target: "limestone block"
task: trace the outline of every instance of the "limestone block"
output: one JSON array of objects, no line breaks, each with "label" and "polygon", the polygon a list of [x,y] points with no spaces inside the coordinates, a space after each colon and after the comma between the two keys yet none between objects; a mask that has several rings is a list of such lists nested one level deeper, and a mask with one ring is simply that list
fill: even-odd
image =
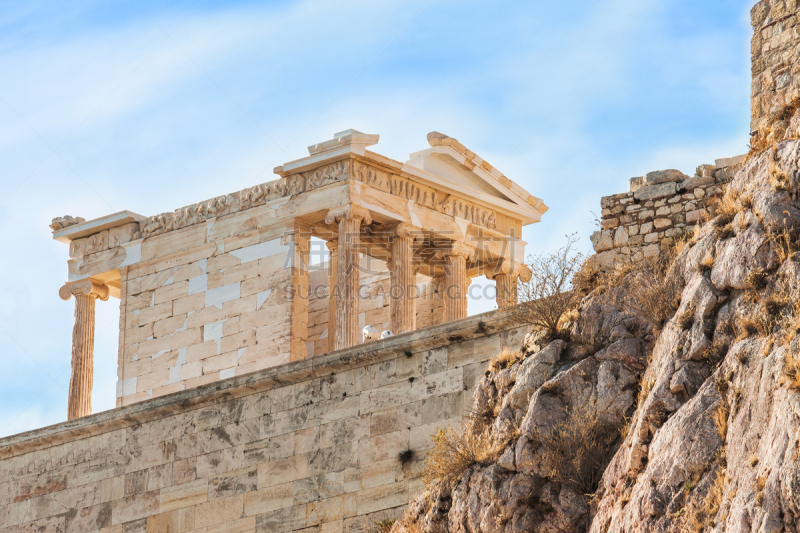
[{"label": "limestone block", "polygon": [[646,235],[645,236],[644,241],[647,243],[651,243],[656,242],[658,241],[659,235],[658,233],[650,233]]},{"label": "limestone block", "polygon": [[603,229],[608,229],[617,227],[619,224],[619,219],[617,218],[609,218],[611,219],[602,220],[601,225]]},{"label": "limestone block", "polygon": [[671,180],[667,182],[661,182],[647,186],[643,186],[634,192],[634,197],[638,200],[645,200],[667,196],[675,194],[677,190],[677,184]]},{"label": "limestone block", "polygon": [[613,233],[609,230],[603,230],[594,232],[591,237],[591,241],[596,252],[600,252],[604,251],[609,250],[613,247]]},{"label": "limestone block", "polygon": [[628,239],[628,231],[626,227],[621,227],[616,230],[614,237],[614,247],[621,247],[627,245]]},{"label": "limestone block", "polygon": [[666,207],[661,207],[656,210],[656,216],[661,216],[670,215],[672,211],[671,210],[671,209],[665,206]]},{"label": "limestone block", "polygon": [[136,222],[108,229],[108,241],[109,247],[115,247],[120,246],[134,240],[135,235],[139,229],[139,224]]},{"label": "limestone block", "polygon": [[653,227],[653,222],[646,222],[641,224],[639,233],[644,234],[650,233]]},{"label": "limestone block", "polygon": [[661,218],[654,220],[654,227],[659,230],[668,227],[670,227],[673,223],[671,219]]},{"label": "limestone block", "polygon": [[646,211],[641,211],[638,216],[638,220],[641,221],[646,220],[652,218],[655,214],[653,210],[644,210]]},{"label": "limestone block", "polygon": [[686,217],[686,223],[692,223],[702,222],[705,217],[706,217],[708,213],[705,209],[699,209],[687,212]]},{"label": "limestone block", "polygon": [[681,182],[689,177],[677,170],[672,169],[670,170],[655,171],[646,174],[642,180],[642,186],[649,186],[671,182]]}]

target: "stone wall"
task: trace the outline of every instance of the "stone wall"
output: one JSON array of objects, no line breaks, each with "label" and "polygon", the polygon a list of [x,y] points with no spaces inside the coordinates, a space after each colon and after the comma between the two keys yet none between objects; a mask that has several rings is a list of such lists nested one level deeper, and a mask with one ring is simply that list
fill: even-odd
[{"label": "stone wall", "polygon": [[597,264],[601,269],[606,270],[628,261],[638,262],[645,258],[657,256],[664,247],[673,245],[676,239],[693,230],[695,225],[707,217],[713,204],[723,193],[723,185],[731,179],[746,157],[745,156],[717,160],[715,165],[700,165],[692,178],[676,170],[670,170],[651,172],[645,176],[631,179],[629,192],[601,198],[601,228],[591,236]]},{"label": "stone wall", "polygon": [[759,150],[787,138],[797,138],[800,134],[800,114],[796,113],[798,108],[800,92],[800,37],[798,25],[798,0],[763,0],[752,7],[751,18],[754,32],[752,42],[751,134],[753,147]]},{"label": "stone wall", "polygon": [[[36,531],[65,533],[224,532],[372,532],[378,519],[399,516],[407,502],[422,491],[421,470],[434,433],[438,427],[457,425],[471,404],[472,390],[486,369],[487,360],[504,346],[519,347],[527,328],[515,328],[512,310],[501,310],[320,356],[297,361],[0,440],[0,532]],[[411,459],[403,465],[397,454],[412,449]]]}]

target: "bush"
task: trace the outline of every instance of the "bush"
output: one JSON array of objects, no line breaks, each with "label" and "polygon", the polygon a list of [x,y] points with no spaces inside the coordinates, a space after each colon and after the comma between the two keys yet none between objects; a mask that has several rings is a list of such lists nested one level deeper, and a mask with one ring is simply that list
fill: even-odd
[{"label": "bush", "polygon": [[438,484],[446,484],[456,481],[464,471],[477,464],[489,464],[497,461],[506,447],[507,442],[499,442],[491,435],[491,427],[480,431],[470,424],[466,424],[464,430],[456,431],[450,428],[446,430],[440,429],[436,434],[432,436],[434,447],[426,459],[423,476],[426,487],[430,488]]},{"label": "bush", "polygon": [[784,361],[783,372],[789,388],[796,390],[800,390],[800,359],[792,352],[787,350],[787,354]]},{"label": "bush", "polygon": [[530,256],[528,260],[532,274],[531,281],[519,283],[519,300],[521,305],[517,307],[520,320],[556,333],[560,318],[579,303],[580,293],[572,286],[572,278],[579,271],[583,258],[582,254],[572,251],[578,238],[568,235],[566,245],[554,253]]},{"label": "bush", "polygon": [[580,405],[566,411],[567,417],[548,432],[536,431],[533,439],[540,444],[540,464],[546,477],[555,482],[567,485],[580,494],[590,494],[596,490],[604,469],[616,450],[612,445],[619,437],[619,432],[625,421],[621,419],[619,427],[611,427],[600,419],[594,405]]},{"label": "bush", "polygon": [[657,330],[661,330],[667,320],[675,314],[680,304],[680,297],[682,289],[682,280],[676,275],[670,275],[670,266],[674,258],[671,253],[666,252],[656,257],[646,259],[632,272],[622,282],[623,291],[618,298],[618,303],[629,312],[639,316],[648,322]]}]

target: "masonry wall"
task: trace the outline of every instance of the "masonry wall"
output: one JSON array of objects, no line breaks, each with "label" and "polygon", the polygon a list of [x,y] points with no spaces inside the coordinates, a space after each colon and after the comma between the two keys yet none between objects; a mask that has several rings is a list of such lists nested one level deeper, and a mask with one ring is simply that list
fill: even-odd
[{"label": "masonry wall", "polygon": [[592,235],[591,240],[596,253],[594,257],[599,267],[605,270],[629,261],[637,262],[649,257],[657,256],[665,247],[671,246],[680,238],[709,216],[714,204],[724,191],[724,184],[728,182],[744,161],[744,155],[733,158],[717,160],[715,165],[701,165],[692,178],[676,170],[657,171],[630,180],[630,190],[624,193],[603,197],[601,201],[601,228]]},{"label": "masonry wall", "polygon": [[[519,347],[526,330],[514,327],[513,312],[501,310],[314,358],[299,361],[0,440],[0,532],[18,531],[131,533],[154,532],[371,532],[379,519],[399,516],[406,504],[424,488],[419,476],[434,432],[440,427],[458,424],[471,404],[471,394],[489,359],[505,345]],[[413,460],[401,465],[398,453],[413,449]]]},{"label": "masonry wall", "polygon": [[751,18],[754,32],[752,42],[751,133],[754,147],[762,148],[784,139],[800,135],[800,116],[796,112],[799,103],[796,99],[800,96],[800,30],[798,26],[798,4],[796,0],[763,0],[752,7]]},{"label": "masonry wall", "polygon": [[125,405],[306,357],[307,339],[305,316],[308,298],[297,293],[298,287],[306,287],[309,237],[299,229],[284,222],[265,221],[249,214],[240,214],[153,237],[143,244],[144,260],[121,269],[121,318],[118,405]]}]

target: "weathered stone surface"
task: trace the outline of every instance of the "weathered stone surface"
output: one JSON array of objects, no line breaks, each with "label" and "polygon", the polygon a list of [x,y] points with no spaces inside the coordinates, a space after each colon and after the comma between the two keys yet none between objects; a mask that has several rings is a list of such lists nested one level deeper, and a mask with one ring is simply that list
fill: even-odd
[{"label": "weathered stone surface", "polygon": [[676,193],[677,189],[677,184],[673,182],[664,182],[647,186],[643,186],[634,192],[634,196],[638,201],[668,196],[670,196]]},{"label": "weathered stone surface", "polygon": [[671,169],[670,170],[654,171],[645,175],[642,182],[644,186],[648,186],[653,185],[671,182],[681,182],[687,179],[689,177],[677,170]]}]

